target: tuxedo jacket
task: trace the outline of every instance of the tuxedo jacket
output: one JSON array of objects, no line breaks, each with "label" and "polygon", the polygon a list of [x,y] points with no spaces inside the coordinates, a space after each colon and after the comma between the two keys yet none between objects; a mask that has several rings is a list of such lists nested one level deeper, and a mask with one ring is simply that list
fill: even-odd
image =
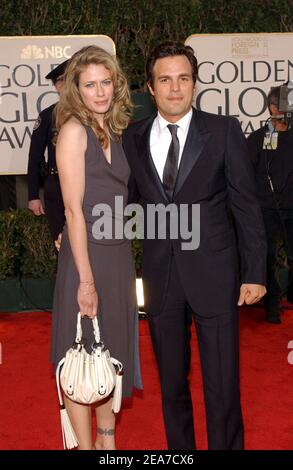
[{"label": "tuxedo jacket", "polygon": [[[263,144],[265,136],[268,131],[268,126],[265,126],[249,134],[247,140],[250,156],[255,169],[257,185],[257,195],[261,207],[276,210],[276,197],[281,209],[293,209],[293,160],[292,156],[293,140],[293,127],[286,131],[278,132],[278,144],[275,150],[267,149],[263,149]],[[268,166],[275,193],[272,192],[268,177]]]},{"label": "tuxedo jacket", "polygon": [[[168,287],[168,279],[172,258],[176,264],[187,300],[194,312],[203,317],[214,317],[235,312],[241,283],[266,284],[266,243],[262,217],[256,196],[254,170],[248,154],[247,144],[238,121],[234,118],[212,114],[193,109],[193,114],[180,163],[172,203],[179,207],[184,203],[191,219],[193,204],[200,204],[200,244],[196,250],[183,250],[180,234],[177,240],[170,237],[166,239],[144,239],[142,270],[146,312],[150,315],[158,315],[162,310]],[[169,201],[150,154],[150,133],[155,115],[142,121],[130,124],[123,136],[123,145],[131,170],[129,189],[130,202],[139,201],[146,215],[147,204],[158,204],[169,205]],[[145,228],[148,222],[145,217]]]}]

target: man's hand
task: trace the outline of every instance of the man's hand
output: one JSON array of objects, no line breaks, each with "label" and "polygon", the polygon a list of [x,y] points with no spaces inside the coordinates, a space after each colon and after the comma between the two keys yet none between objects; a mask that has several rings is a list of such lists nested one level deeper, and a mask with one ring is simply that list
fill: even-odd
[{"label": "man's hand", "polygon": [[28,209],[30,209],[36,216],[45,215],[44,209],[43,208],[42,203],[40,199],[36,199],[34,200],[30,200],[28,203]]},{"label": "man's hand", "polygon": [[237,306],[241,306],[245,303],[249,305],[253,304],[257,302],[266,294],[266,290],[265,286],[257,284],[242,284],[240,290],[240,294]]}]

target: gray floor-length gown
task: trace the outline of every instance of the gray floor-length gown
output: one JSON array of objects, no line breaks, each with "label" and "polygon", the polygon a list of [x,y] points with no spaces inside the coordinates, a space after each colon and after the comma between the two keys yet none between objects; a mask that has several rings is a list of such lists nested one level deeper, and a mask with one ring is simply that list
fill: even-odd
[{"label": "gray floor-length gown", "polygon": [[[138,347],[138,318],[135,293],[135,273],[130,241],[124,238],[115,238],[114,224],[125,221],[123,213],[124,207],[127,202],[127,185],[130,173],[129,167],[120,142],[111,138],[111,164],[107,161],[101,146],[93,130],[89,127],[85,127],[87,134],[87,147],[85,155],[85,191],[83,203],[83,211],[86,223],[89,257],[99,298],[98,317],[103,340],[111,355],[122,362],[124,367],[123,386],[123,396],[130,396],[133,387],[142,388],[140,373]],[[65,224],[59,256],[54,298],[53,311],[51,358],[56,367],[67,351],[72,346],[76,332],[76,320],[79,309],[77,301],[77,291],[79,283],[79,277],[74,261],[68,237],[67,225]],[[92,215],[93,209],[97,204],[108,204],[103,206],[104,212],[100,214],[106,222],[100,231],[111,225],[113,229],[113,239],[97,239],[97,215]],[[86,341],[86,348],[89,353],[94,340],[92,332],[92,321],[86,317],[81,321]],[[123,197],[123,205],[119,202],[115,208],[115,196]]]}]

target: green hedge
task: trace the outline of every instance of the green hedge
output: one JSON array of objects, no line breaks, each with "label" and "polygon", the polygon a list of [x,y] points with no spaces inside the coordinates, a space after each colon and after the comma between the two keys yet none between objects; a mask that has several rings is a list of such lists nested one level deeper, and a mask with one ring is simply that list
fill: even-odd
[{"label": "green hedge", "polygon": [[18,245],[16,234],[17,216],[15,211],[11,212],[4,212],[0,211],[0,281],[10,277],[14,276],[17,269],[17,264],[19,249],[19,243]]},{"label": "green hedge", "polygon": [[146,58],[151,48],[159,41],[170,39],[184,40],[191,34],[250,32],[288,32],[293,30],[292,0],[147,0],[105,0],[101,2],[97,0],[47,0],[46,2],[37,0],[6,0],[1,4],[0,19],[0,35],[6,36],[37,35],[67,35],[90,34],[105,34],[111,37],[116,44],[118,56],[130,79],[133,89],[145,90],[145,81],[144,66]]},{"label": "green hedge", "polygon": [[19,247],[19,271],[22,276],[41,277],[53,277],[56,270],[56,256],[50,233],[48,224],[45,216],[35,217],[31,211],[27,210],[18,210],[17,212],[16,235]]},{"label": "green hedge", "polygon": [[[56,264],[57,260],[46,217],[44,216],[36,217],[28,209],[16,209],[18,210],[8,212],[0,211],[0,281],[16,277],[53,278],[56,271]],[[132,249],[136,268],[139,273],[141,267],[142,247],[142,240],[134,240],[132,244]]]},{"label": "green hedge", "polygon": [[33,215],[31,211],[24,209],[18,209],[18,210],[6,212],[0,212],[0,280],[20,276],[43,277],[53,277],[56,267],[56,257],[46,218],[43,216],[37,217]]}]

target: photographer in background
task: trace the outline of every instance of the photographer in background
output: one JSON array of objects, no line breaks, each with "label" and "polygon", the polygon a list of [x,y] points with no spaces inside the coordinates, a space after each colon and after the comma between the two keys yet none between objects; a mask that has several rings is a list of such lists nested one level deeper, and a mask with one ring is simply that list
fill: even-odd
[{"label": "photographer in background", "polygon": [[293,303],[293,268],[292,264],[293,250],[293,132],[292,123],[280,110],[279,100],[281,88],[288,86],[284,85],[272,88],[268,95],[268,108],[271,115],[265,126],[252,133],[247,139],[251,158],[255,167],[258,196],[263,214],[267,237],[268,248],[267,271],[267,294],[264,299],[266,310],[266,320],[270,323],[277,324],[281,323],[281,304],[282,292],[279,275],[278,254],[278,249],[282,240],[287,255],[289,270],[289,280],[287,290],[287,300]]},{"label": "photographer in background", "polygon": [[[64,208],[57,169],[55,155],[55,144],[52,142],[56,132],[53,112],[56,104],[53,104],[40,113],[35,123],[30,145],[28,167],[28,208],[37,216],[45,214],[47,217],[52,237],[54,242],[62,231],[65,221]],[[60,95],[63,84],[63,77],[66,67],[68,61],[65,61],[52,70],[45,78],[52,80],[56,90]],[[45,176],[44,190],[45,212],[39,194],[40,182],[41,176]],[[46,147],[48,150],[48,161],[46,165],[44,154]]]}]

